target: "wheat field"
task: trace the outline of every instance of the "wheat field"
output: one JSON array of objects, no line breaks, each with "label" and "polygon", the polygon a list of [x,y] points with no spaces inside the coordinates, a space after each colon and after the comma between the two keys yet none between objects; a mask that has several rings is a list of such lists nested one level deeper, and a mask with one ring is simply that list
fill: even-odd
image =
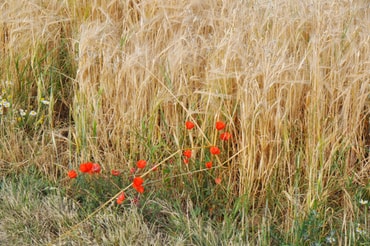
[{"label": "wheat field", "polygon": [[[0,135],[1,203],[0,244],[115,245],[366,245],[370,239],[370,181],[370,3],[365,0],[337,1],[260,0],[230,1],[206,0],[179,1],[157,0],[80,0],[0,0],[0,80],[1,96]],[[127,205],[123,211],[108,204],[95,213],[90,211],[83,216],[78,212],[79,202],[70,195],[73,190],[66,173],[83,162],[90,160],[101,164],[103,171],[118,169],[129,172],[142,157],[153,165],[160,163],[159,171],[150,173],[151,182],[141,207]],[[233,139],[223,146],[222,154],[214,160],[215,168],[206,171],[201,164],[210,157],[206,148],[219,143],[213,126],[218,119],[226,122]],[[194,159],[187,167],[182,163],[181,152],[188,148],[194,150]],[[190,132],[184,128],[185,121],[196,122],[195,128]],[[215,177],[222,177],[222,184],[211,189]],[[46,194],[36,192],[46,187],[56,188]]]}]

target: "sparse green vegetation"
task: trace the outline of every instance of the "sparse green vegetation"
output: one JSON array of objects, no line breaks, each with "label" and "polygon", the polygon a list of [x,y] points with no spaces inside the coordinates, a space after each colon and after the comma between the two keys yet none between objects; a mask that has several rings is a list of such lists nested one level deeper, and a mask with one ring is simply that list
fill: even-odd
[{"label": "sparse green vegetation", "polygon": [[370,240],[370,65],[369,4],[366,0],[343,1],[218,1],[212,0],[196,1],[120,1],[116,0],[84,1],[2,0],[0,7],[0,245],[367,245]]}]

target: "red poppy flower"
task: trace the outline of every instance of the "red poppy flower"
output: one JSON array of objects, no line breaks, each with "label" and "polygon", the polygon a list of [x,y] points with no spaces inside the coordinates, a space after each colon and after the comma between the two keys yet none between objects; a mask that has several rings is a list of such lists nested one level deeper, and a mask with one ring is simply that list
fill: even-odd
[{"label": "red poppy flower", "polygon": [[76,178],[78,175],[76,171],[74,170],[70,170],[68,173],[68,177],[72,179]]},{"label": "red poppy flower", "polygon": [[143,180],[141,177],[135,177],[133,180],[133,185],[139,186],[143,184],[144,181]]},{"label": "red poppy flower", "polygon": [[190,121],[186,121],[185,125],[188,130],[192,130],[190,129],[194,128],[195,124],[194,123]]},{"label": "red poppy flower", "polygon": [[187,158],[191,158],[192,152],[191,150],[185,150],[183,153],[183,155]]},{"label": "red poppy flower", "polygon": [[228,141],[231,137],[231,134],[229,132],[225,132],[221,134],[220,135],[220,139],[224,141]]},{"label": "red poppy flower", "polygon": [[188,164],[189,163],[189,159],[188,158],[184,158],[184,161],[183,159],[184,164]]},{"label": "red poppy flower", "polygon": [[214,146],[213,146],[211,147],[210,148],[210,153],[213,155],[219,155],[220,153],[220,149],[218,147]]},{"label": "red poppy flower", "polygon": [[213,164],[210,160],[209,162],[206,162],[205,166],[206,164],[206,168],[210,169],[210,167],[211,169]]},{"label": "red poppy flower", "polygon": [[119,176],[120,175],[120,171],[118,170],[111,170],[111,174],[114,176]]},{"label": "red poppy flower", "polygon": [[143,182],[143,179],[140,177],[135,177],[133,181],[133,187],[137,192],[142,193],[144,192],[144,187],[142,186]]},{"label": "red poppy flower", "polygon": [[142,194],[144,191],[144,187],[141,185],[137,186],[133,186],[136,191]]},{"label": "red poppy flower", "polygon": [[145,167],[147,163],[145,160],[139,160],[137,163],[137,167],[141,169],[145,168]]},{"label": "red poppy flower", "polygon": [[216,129],[219,131],[225,128],[226,124],[225,123],[221,121],[217,121],[215,125]]},{"label": "red poppy flower", "polygon": [[88,162],[86,163],[82,163],[80,166],[80,171],[83,173],[88,173],[92,172],[93,164],[94,163]]},{"label": "red poppy flower", "polygon": [[137,171],[136,170],[133,166],[130,170],[130,174],[133,174]]},{"label": "red poppy flower", "polygon": [[95,163],[92,164],[92,169],[91,169],[93,173],[100,173],[101,169],[101,166],[99,164]]},{"label": "red poppy flower", "polygon": [[219,178],[215,178],[215,182],[217,185],[221,183],[222,179],[218,177]]},{"label": "red poppy flower", "polygon": [[125,199],[125,194],[122,192],[117,198],[117,202],[116,200],[117,204],[122,204]]}]

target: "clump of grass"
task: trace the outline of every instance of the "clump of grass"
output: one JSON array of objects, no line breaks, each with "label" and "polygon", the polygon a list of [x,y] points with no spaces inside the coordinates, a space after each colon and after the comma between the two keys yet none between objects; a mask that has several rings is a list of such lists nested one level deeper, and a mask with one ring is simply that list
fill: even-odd
[{"label": "clump of grass", "polygon": [[47,180],[35,170],[30,170],[18,175],[13,174],[7,178],[2,178],[1,183],[1,204],[0,209],[1,213],[1,225],[3,234],[0,238],[0,243],[5,244],[23,245],[26,244],[41,244],[49,241],[78,220],[77,204],[63,196],[63,192],[57,185]]},{"label": "clump of grass", "polygon": [[[255,2],[177,1],[100,1],[91,3],[84,1],[50,1],[46,4],[37,0],[27,1],[4,1],[0,18],[0,53],[4,55],[0,62],[1,97],[0,164],[2,176],[21,172],[26,166],[35,166],[52,181],[62,180],[64,185],[72,184],[65,178],[68,170],[75,169],[83,161],[90,160],[101,164],[104,172],[117,168],[127,174],[139,159],[145,159],[152,165],[166,159],[157,172],[148,172],[150,196],[160,195],[164,201],[178,199],[179,209],[169,209],[183,221],[190,220],[200,228],[197,232],[184,226],[183,242],[198,243],[208,240],[213,243],[222,240],[237,242],[235,230],[243,230],[242,241],[269,244],[300,243],[332,243],[326,238],[334,238],[339,245],[365,242],[370,231],[365,207],[358,204],[360,200],[368,200],[369,168],[369,51],[367,29],[369,18],[366,1],[357,0],[350,3],[322,1],[313,4],[296,1]],[[225,121],[233,139],[219,147],[223,150],[219,157],[212,157],[207,150],[219,140],[213,125],[220,119]],[[226,233],[213,238],[205,231],[212,231],[228,218],[237,219],[236,228],[223,227]],[[113,189],[99,195],[99,199],[84,201],[93,208],[105,203],[106,196],[115,193]],[[193,150],[193,157],[188,160],[179,154],[186,149]],[[185,120],[196,124],[191,132],[184,128]],[[184,204],[191,204],[192,217],[188,217]],[[173,223],[172,234],[180,233],[183,222],[178,230]],[[203,165],[213,160],[213,168],[209,170]],[[147,198],[143,199],[141,212],[145,212]],[[222,177],[221,185],[215,185],[215,178]],[[154,223],[148,212],[145,219]],[[99,179],[97,186],[105,182]]]},{"label": "clump of grass", "polygon": [[86,216],[86,210],[80,207],[87,204],[79,202],[68,195],[65,190],[56,183],[46,180],[44,175],[34,170],[27,170],[23,173],[18,175],[13,175],[2,179],[0,185],[1,203],[0,207],[1,229],[0,240],[1,244],[23,245],[27,244],[43,245],[55,240],[59,245],[80,244],[122,244],[129,245],[136,244],[153,245],[175,242],[175,240],[160,232],[156,232],[153,226],[146,224],[139,210],[134,206],[126,206],[125,210],[118,209],[115,207],[111,207],[96,215],[92,220],[85,223],[66,238],[59,238],[59,236],[69,231],[70,227],[78,223],[80,219]]}]

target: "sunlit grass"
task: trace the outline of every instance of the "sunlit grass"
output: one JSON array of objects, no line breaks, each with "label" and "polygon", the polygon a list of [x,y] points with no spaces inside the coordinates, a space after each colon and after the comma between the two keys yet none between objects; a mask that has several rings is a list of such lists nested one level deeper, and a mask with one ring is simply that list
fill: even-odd
[{"label": "sunlit grass", "polygon": [[[93,244],[224,245],[228,244],[275,245],[361,245],[370,240],[369,210],[370,192],[369,176],[370,126],[370,61],[369,32],[370,20],[367,1],[211,1],[71,1],[33,1],[3,1],[0,5],[0,127],[1,215],[0,244],[35,244],[56,243]],[[80,164],[89,161],[101,164],[100,176],[90,176],[79,173],[75,180],[68,177],[68,170],[78,170]],[[130,187],[133,176],[144,176],[143,195]],[[125,189],[125,200],[119,205],[112,199]],[[54,214],[55,206],[66,203],[74,205]],[[147,161],[146,168],[137,169],[137,160]],[[121,222],[129,219],[132,227],[124,227]],[[111,175],[112,170],[119,171],[120,177]],[[50,212],[43,217],[42,211]]]}]

